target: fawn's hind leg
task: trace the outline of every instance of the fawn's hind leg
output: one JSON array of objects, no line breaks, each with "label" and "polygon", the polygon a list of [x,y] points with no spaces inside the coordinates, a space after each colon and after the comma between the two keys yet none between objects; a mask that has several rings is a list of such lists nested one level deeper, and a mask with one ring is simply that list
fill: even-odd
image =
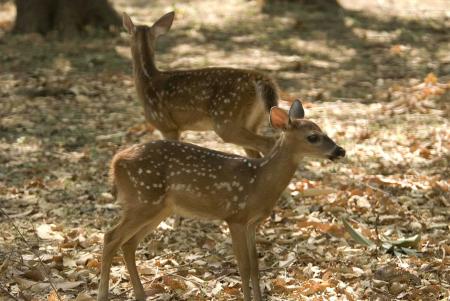
[{"label": "fawn's hind leg", "polygon": [[249,148],[244,148],[244,150],[248,157],[253,158],[260,158],[262,157],[260,152],[254,150]]},{"label": "fawn's hind leg", "polygon": [[[228,126],[216,129],[216,132],[225,142],[234,143],[243,147],[246,149],[250,149],[261,153],[266,154],[270,151],[274,144],[274,139],[270,137],[261,136],[245,128],[241,127],[234,127]],[[248,155],[255,154],[255,153],[252,153]]]},{"label": "fawn's hind leg", "polygon": [[104,301],[108,300],[109,286],[110,270],[112,263],[113,258],[116,253],[118,248],[138,232],[140,227],[144,224],[144,221],[137,220],[127,216],[123,218],[119,224],[109,231],[104,235],[104,242],[102,259],[101,266],[101,275],[98,292],[97,301]]},{"label": "fawn's hind leg", "polygon": [[150,222],[146,225],[137,233],[131,238],[121,246],[126,266],[128,270],[130,276],[130,280],[132,284],[135,294],[135,298],[140,301],[145,299],[145,293],[137,270],[136,263],[135,253],[138,245],[142,239],[144,239],[147,234],[156,228],[162,220],[168,216],[167,212],[162,212],[152,218]]},{"label": "fawn's hind leg", "polygon": [[[246,127],[247,130],[256,135],[259,136],[266,138],[267,138],[267,140],[273,139],[262,134],[261,136],[257,131],[261,128],[263,124],[267,123],[267,117],[264,112],[263,114],[258,115],[253,118],[247,120]],[[244,146],[244,150],[249,158],[260,158],[270,150],[274,143],[272,140],[272,144],[267,152],[263,152],[256,150],[253,148],[245,148]]]},{"label": "fawn's hind leg", "polygon": [[179,140],[180,136],[180,131],[176,130],[166,131],[165,129],[164,131],[160,130],[164,138],[164,139],[169,140]]},{"label": "fawn's hind leg", "polygon": [[[119,247],[134,237],[141,230],[147,225],[152,225],[158,221],[157,226],[162,218],[166,217],[169,213],[168,210],[163,207],[159,208],[144,208],[147,210],[141,210],[144,209],[140,207],[135,209],[125,211],[123,216],[119,224],[105,234],[101,268],[101,277],[99,287],[97,300],[106,301],[108,298],[110,271],[113,258]],[[128,254],[127,258],[131,258]]]}]

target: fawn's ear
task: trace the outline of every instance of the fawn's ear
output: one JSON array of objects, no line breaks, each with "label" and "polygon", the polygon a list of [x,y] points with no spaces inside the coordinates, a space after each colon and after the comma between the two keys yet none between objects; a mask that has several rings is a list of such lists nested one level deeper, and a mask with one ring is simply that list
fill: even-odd
[{"label": "fawn's ear", "polygon": [[296,99],[292,104],[289,111],[289,120],[292,121],[296,119],[303,119],[305,115],[305,114],[301,101],[298,99]]},{"label": "fawn's ear", "polygon": [[270,115],[269,120],[271,126],[276,129],[285,130],[288,128],[289,122],[289,116],[287,112],[280,108],[276,107],[272,107],[270,111]]},{"label": "fawn's ear", "polygon": [[154,23],[153,27],[155,35],[155,37],[157,37],[164,34],[168,32],[171,26],[174,19],[175,13],[174,11],[167,13]]},{"label": "fawn's ear", "polygon": [[131,34],[135,32],[135,26],[132,21],[128,14],[127,15],[124,11],[122,19],[123,21],[123,26],[127,31],[130,35]]}]

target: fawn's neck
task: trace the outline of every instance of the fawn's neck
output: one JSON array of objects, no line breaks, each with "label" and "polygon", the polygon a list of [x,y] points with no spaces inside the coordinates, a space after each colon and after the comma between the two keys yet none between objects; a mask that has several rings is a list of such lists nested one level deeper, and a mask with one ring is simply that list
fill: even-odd
[{"label": "fawn's neck", "polygon": [[160,72],[156,67],[154,57],[155,55],[153,50],[151,50],[146,41],[146,36],[143,37],[144,41],[140,41],[137,46],[132,48],[132,56],[134,72],[138,78],[146,78],[150,80]]},{"label": "fawn's neck", "polygon": [[263,159],[258,159],[260,166],[260,174],[257,189],[264,193],[265,198],[274,205],[292,178],[299,164],[303,157],[291,142],[287,139],[286,134],[282,133],[280,137],[270,153],[268,153]]}]

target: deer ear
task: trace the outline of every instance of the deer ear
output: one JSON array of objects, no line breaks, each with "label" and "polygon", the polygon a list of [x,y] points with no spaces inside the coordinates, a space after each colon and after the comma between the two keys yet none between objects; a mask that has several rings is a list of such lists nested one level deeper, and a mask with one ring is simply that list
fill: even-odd
[{"label": "deer ear", "polygon": [[171,26],[174,19],[175,13],[174,11],[167,13],[154,23],[153,27],[155,35],[155,37],[157,37],[164,34],[168,32]]},{"label": "deer ear", "polygon": [[135,32],[135,26],[132,21],[128,14],[127,15],[124,11],[122,19],[123,21],[123,26],[127,31],[130,35],[131,34]]},{"label": "deer ear", "polygon": [[292,104],[290,109],[289,112],[289,120],[292,121],[296,119],[303,119],[305,115],[305,114],[301,101],[298,99],[296,99]]},{"label": "deer ear", "polygon": [[272,107],[270,111],[269,120],[271,126],[276,129],[285,130],[288,128],[289,122],[289,116],[286,111],[280,108],[276,107]]}]

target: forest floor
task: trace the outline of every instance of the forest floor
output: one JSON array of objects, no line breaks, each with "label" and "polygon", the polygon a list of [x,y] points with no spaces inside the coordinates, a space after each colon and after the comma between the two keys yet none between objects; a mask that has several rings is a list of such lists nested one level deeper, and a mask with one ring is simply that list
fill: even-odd
[{"label": "forest floor", "polygon": [[[256,1],[232,0],[185,1],[181,4],[167,5],[165,1],[114,0],[116,10],[126,12],[139,22],[149,24],[167,11],[176,10],[176,19],[171,31],[158,42],[157,62],[161,69],[193,68],[211,66],[227,66],[257,69],[272,75],[287,94],[304,99],[307,117],[318,123],[330,136],[347,150],[347,157],[339,162],[308,160],[301,166],[275,209],[275,215],[262,224],[257,234],[262,286],[267,300],[450,300],[450,171],[449,167],[450,129],[450,13],[444,1],[387,1],[369,1],[378,4],[367,7],[360,1],[343,1],[343,10],[317,10],[285,2],[262,9]],[[12,36],[4,33],[11,27],[14,16],[13,4],[2,1],[0,9],[0,300],[94,300],[99,278],[103,233],[118,221],[120,207],[113,200],[107,178],[109,160],[120,147],[161,138],[145,124],[132,80],[128,38],[123,32],[112,37],[92,31],[88,37],[63,42],[34,35]],[[187,220],[174,229],[174,218],[168,218],[141,244],[137,254],[139,268],[149,300],[241,300],[240,283],[227,227],[222,223]],[[112,269],[110,293],[114,300],[133,299],[133,293],[122,258],[118,253]],[[221,142],[214,133],[185,132],[182,140],[243,155],[241,148]]]}]

